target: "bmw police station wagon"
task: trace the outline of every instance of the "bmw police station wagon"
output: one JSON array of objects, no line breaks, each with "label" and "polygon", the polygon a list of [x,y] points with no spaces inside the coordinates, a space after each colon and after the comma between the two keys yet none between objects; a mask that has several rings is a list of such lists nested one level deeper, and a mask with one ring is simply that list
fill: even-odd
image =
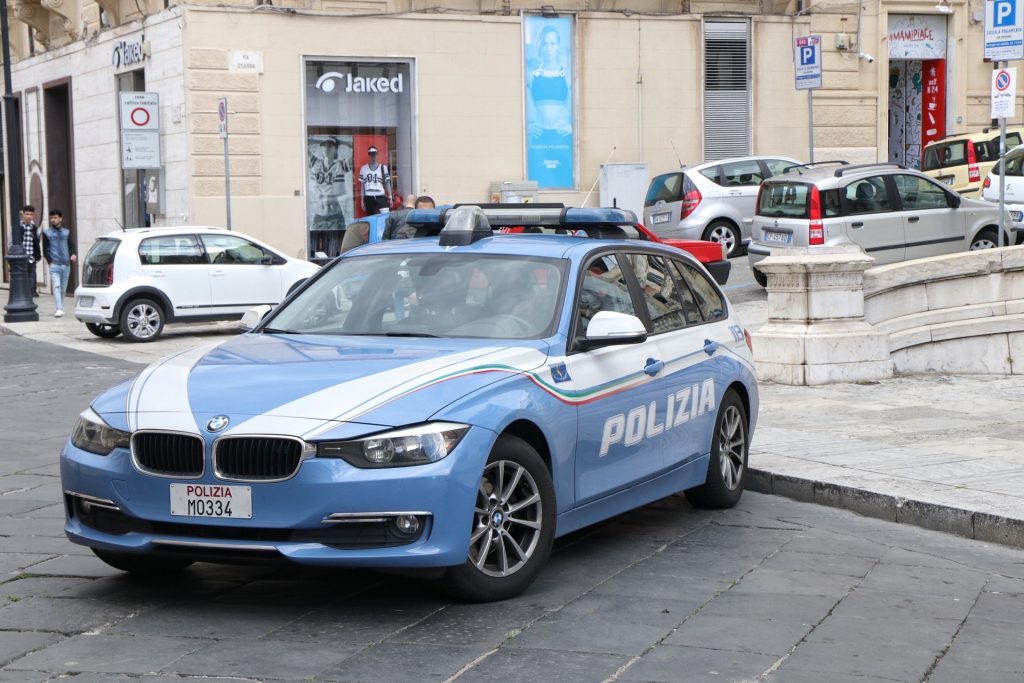
[{"label": "bmw police station wagon", "polygon": [[[740,497],[759,402],[748,334],[707,272],[690,256],[666,245],[563,235],[501,235],[476,206],[416,214],[435,222],[440,236],[363,246],[334,261],[244,335],[167,358],[95,399],[83,413],[60,457],[69,537],[115,568],[138,573],[167,572],[197,561],[235,561],[271,557],[307,565],[442,568],[450,589],[472,601],[514,596],[532,583],[547,559],[555,537],[683,490],[696,506],[731,507]],[[622,211],[566,209],[549,217],[567,232],[624,218]]]}]

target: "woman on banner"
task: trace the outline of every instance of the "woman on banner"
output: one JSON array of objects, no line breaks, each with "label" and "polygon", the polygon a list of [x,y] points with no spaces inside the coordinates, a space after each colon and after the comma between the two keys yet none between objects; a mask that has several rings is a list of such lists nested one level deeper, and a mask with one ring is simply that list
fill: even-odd
[{"label": "woman on banner", "polygon": [[540,188],[572,187],[573,183],[573,164],[571,86],[569,50],[563,46],[558,29],[550,23],[542,27],[536,40],[538,56],[532,61],[534,66],[527,71],[527,114],[529,139],[528,146],[528,178],[537,181]]}]

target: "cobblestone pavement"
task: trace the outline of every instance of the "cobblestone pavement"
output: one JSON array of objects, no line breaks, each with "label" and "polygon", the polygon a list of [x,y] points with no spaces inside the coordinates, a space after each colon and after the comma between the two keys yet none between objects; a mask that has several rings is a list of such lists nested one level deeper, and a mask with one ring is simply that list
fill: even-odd
[{"label": "cobblestone pavement", "polygon": [[462,681],[738,681],[872,683],[884,681],[1003,682],[1024,680],[1024,552],[767,495],[747,493],[736,510],[697,512],[678,495],[559,540],[550,564],[534,587],[521,597],[491,606],[451,603],[428,582],[400,575],[268,565],[256,567],[196,565],[176,577],[139,581],[116,572],[64,538],[56,455],[77,414],[96,392],[139,369],[128,363],[9,336],[0,337],[0,444],[0,683],[199,680]]}]

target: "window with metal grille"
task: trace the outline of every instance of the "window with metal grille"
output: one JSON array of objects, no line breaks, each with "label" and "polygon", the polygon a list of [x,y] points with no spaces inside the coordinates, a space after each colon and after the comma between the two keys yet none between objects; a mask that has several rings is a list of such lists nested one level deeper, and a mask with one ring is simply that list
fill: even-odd
[{"label": "window with metal grille", "polygon": [[705,22],[704,30],[704,161],[751,155],[751,116],[749,23],[745,21]]}]

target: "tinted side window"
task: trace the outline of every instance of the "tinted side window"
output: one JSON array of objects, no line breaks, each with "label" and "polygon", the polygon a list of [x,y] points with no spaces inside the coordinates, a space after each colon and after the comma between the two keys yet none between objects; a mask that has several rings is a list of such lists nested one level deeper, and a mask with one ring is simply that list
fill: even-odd
[{"label": "tinted side window", "polygon": [[901,201],[903,210],[945,209],[949,207],[948,195],[941,187],[921,177],[903,174],[896,174],[894,178]]},{"label": "tinted side window", "polygon": [[262,248],[244,239],[232,236],[220,235],[203,235],[202,239],[211,263],[220,265],[237,264],[260,264],[267,254]]},{"label": "tinted side window", "polygon": [[656,334],[680,329],[701,319],[699,311],[692,298],[688,297],[690,308],[688,316],[684,304],[684,300],[680,298],[676,281],[671,272],[668,262],[662,257],[646,254],[632,254],[627,256],[643,294],[651,325],[649,332]]},{"label": "tinted side window", "polygon": [[206,262],[197,240],[194,235],[177,235],[149,238],[140,242],[139,251],[140,260],[143,265],[167,265],[200,264]]},{"label": "tinted side window", "polygon": [[659,201],[663,201],[667,203],[678,201],[682,199],[683,178],[683,173],[668,173],[656,177],[651,181],[645,201],[645,206],[651,206]]},{"label": "tinted side window", "polygon": [[823,215],[827,218],[832,217],[836,217],[842,215],[841,204],[841,192],[837,189],[821,191],[821,199]]},{"label": "tinted side window", "polygon": [[588,264],[580,287],[577,308],[577,329],[576,334],[581,336],[585,334],[590,321],[597,312],[608,311],[637,315],[627,283],[614,255],[604,255],[595,258]]},{"label": "tinted side window", "polygon": [[720,177],[721,167],[717,165],[699,171],[700,174],[709,180],[720,185]]},{"label": "tinted side window", "polygon": [[763,180],[763,175],[760,166],[756,160],[750,160],[722,164],[725,185],[730,187],[735,186],[748,186],[759,185]]},{"label": "tinted side window", "polygon": [[976,161],[980,162],[986,162],[998,158],[998,139],[989,144],[984,142],[975,142],[974,145]]},{"label": "tinted side window", "polygon": [[[1024,175],[1024,153],[1008,154],[1005,161],[1006,173],[1007,177],[1018,177]],[[996,166],[991,171],[998,174],[999,168]]]},{"label": "tinted side window", "polygon": [[691,290],[697,305],[705,321],[714,321],[724,319],[726,315],[726,306],[724,300],[710,280],[697,268],[686,262],[673,261],[679,271],[682,279]]},{"label": "tinted side window", "polygon": [[[1008,132],[1006,135],[1006,145],[1008,150],[1016,146],[1021,144],[1021,137],[1020,133],[1016,132]],[[996,141],[996,157],[998,157],[998,141]]]},{"label": "tinted side window", "polygon": [[848,215],[853,215],[884,212],[892,210],[892,202],[883,176],[874,176],[853,181],[844,188],[845,201]]}]

